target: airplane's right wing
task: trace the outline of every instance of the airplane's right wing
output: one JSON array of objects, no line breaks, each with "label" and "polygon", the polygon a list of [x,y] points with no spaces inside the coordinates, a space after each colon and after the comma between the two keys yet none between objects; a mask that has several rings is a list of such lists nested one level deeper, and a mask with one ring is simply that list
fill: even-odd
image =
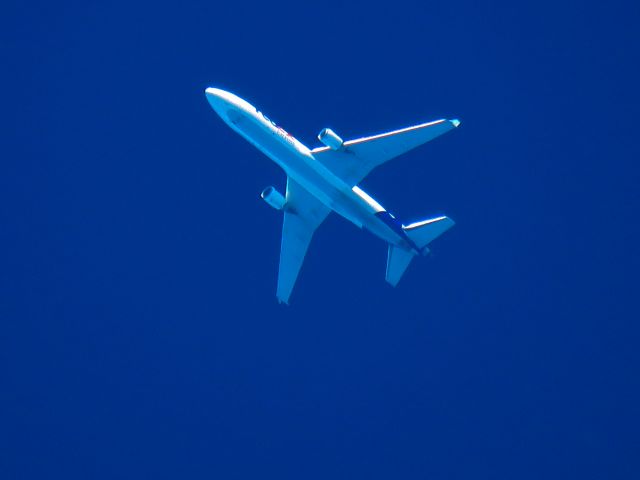
[{"label": "airplane's right wing", "polygon": [[286,202],[283,226],[277,293],[277,297],[280,302],[287,303],[296,281],[313,234],[318,226],[322,223],[331,210],[323,204],[299,184],[289,177],[287,181]]},{"label": "airplane's right wing", "polygon": [[461,123],[457,120],[447,120],[443,119],[377,135],[346,141],[339,150],[334,150],[328,147],[320,147],[311,151],[312,155],[332,172],[348,184],[352,186],[358,183],[376,167],[451,130]]}]

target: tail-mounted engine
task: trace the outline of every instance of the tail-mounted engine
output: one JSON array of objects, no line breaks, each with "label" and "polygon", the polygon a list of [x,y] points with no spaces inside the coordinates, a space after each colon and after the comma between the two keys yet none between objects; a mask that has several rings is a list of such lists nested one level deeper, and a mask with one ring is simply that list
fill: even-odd
[{"label": "tail-mounted engine", "polygon": [[343,145],[343,140],[334,132],[329,128],[325,128],[320,131],[317,138],[324,144],[334,150],[339,150]]},{"label": "tail-mounted engine", "polygon": [[285,205],[285,199],[282,194],[277,191],[274,186],[267,186],[262,192],[260,196],[264,201],[272,207],[277,210],[282,210]]}]

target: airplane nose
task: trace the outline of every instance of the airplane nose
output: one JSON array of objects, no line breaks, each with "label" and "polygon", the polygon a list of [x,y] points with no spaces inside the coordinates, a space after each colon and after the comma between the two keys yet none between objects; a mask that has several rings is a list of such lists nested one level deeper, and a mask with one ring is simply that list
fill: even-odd
[{"label": "airplane nose", "polygon": [[240,112],[249,112],[256,110],[250,104],[231,93],[221,89],[210,87],[205,90],[207,99],[212,108],[227,122],[236,123],[240,117]]},{"label": "airplane nose", "polygon": [[227,91],[216,88],[210,87],[205,90],[207,99],[212,107],[218,114],[223,115],[228,114],[229,111],[236,110],[246,110],[248,105],[241,99],[235,95]]},{"label": "airplane nose", "polygon": [[210,87],[205,90],[205,92],[207,99],[212,107],[217,111],[223,106],[229,103],[227,96],[227,92],[216,88]]},{"label": "airplane nose", "polygon": [[205,92],[207,95],[208,96],[220,96],[225,93],[227,93],[222,90],[217,88],[210,87],[206,88]]}]

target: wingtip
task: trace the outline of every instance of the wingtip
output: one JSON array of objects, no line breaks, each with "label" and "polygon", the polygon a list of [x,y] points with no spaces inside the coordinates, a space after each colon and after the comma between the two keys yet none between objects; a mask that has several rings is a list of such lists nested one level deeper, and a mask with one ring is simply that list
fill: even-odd
[{"label": "wingtip", "polygon": [[280,297],[277,297],[278,302],[280,305],[284,305],[289,306],[289,304],[288,299],[284,299]]},{"label": "wingtip", "polygon": [[450,123],[455,127],[458,127],[460,124],[461,123],[460,120],[456,119],[452,119],[451,121],[450,119]]}]

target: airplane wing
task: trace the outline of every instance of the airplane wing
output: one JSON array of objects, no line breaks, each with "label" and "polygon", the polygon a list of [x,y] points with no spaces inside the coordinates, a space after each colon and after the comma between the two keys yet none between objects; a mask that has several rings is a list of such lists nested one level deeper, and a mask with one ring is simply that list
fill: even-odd
[{"label": "airplane wing", "polygon": [[327,216],[332,211],[291,178],[287,178],[286,200],[282,236],[277,295],[278,300],[282,303],[287,303],[291,294],[310,242],[314,232]]},{"label": "airplane wing", "polygon": [[376,167],[451,130],[461,123],[457,120],[440,120],[418,125],[377,135],[346,141],[339,150],[334,150],[328,147],[320,147],[311,151],[312,155],[332,172],[351,186],[357,184]]}]

